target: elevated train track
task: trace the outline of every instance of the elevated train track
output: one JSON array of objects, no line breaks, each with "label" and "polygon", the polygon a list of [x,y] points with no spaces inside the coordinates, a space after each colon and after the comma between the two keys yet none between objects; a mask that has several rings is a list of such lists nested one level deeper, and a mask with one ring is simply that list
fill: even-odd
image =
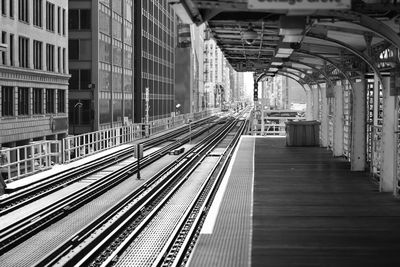
[{"label": "elevated train track", "polygon": [[[137,180],[138,185],[131,193],[115,202],[111,203],[101,212],[87,220],[82,218],[79,226],[60,237],[58,241],[52,240],[51,253],[45,249],[40,253],[33,252],[35,257],[18,262],[18,253],[26,250],[25,245],[30,246],[35,238],[41,240],[39,235],[46,235],[46,231],[52,232],[54,227],[60,224],[64,227],[68,224],[68,220],[73,220],[77,218],[75,212],[79,212],[80,207],[90,206],[92,202],[103,198],[103,194],[109,194],[118,190],[110,188],[120,183],[119,187],[123,187],[127,182],[118,182],[118,179],[126,180],[136,171],[134,164],[128,164],[110,175],[106,183],[94,182],[91,190],[79,192],[79,199],[72,196],[60,202],[55,202],[56,206],[47,208],[34,216],[0,231],[1,245],[0,251],[4,254],[0,259],[7,266],[13,266],[17,261],[19,266],[41,266],[45,265],[50,266],[54,264],[68,266],[78,264],[84,267],[90,263],[99,263],[111,261],[105,255],[122,252],[120,248],[116,253],[113,249],[121,238],[120,235],[127,236],[129,231],[141,228],[135,227],[147,220],[151,221],[148,216],[157,205],[163,206],[168,200],[163,200],[163,196],[171,196],[175,195],[168,192],[174,188],[178,190],[178,184],[184,183],[189,175],[187,172],[195,172],[195,167],[199,165],[221,141],[228,147],[231,142],[223,141],[223,137],[232,139],[233,135],[229,129],[235,128],[234,132],[240,132],[235,125],[238,123],[243,124],[241,128],[245,129],[245,121],[232,121],[232,119],[225,119],[230,122],[218,122],[215,127],[225,130],[220,130],[204,128],[198,131],[198,139],[202,140],[183,155],[172,160],[164,164],[160,171],[152,171],[152,178],[142,182]],[[187,135],[177,141],[177,145],[170,144],[160,152],[154,152],[142,161],[149,164],[191,139],[195,142],[194,138]],[[131,226],[124,226],[122,220],[128,220]],[[217,157],[213,156],[208,158],[217,158],[221,162],[223,153]],[[115,232],[109,238],[110,232]],[[164,188],[170,188],[166,192]],[[128,213],[130,219],[126,218]],[[69,221],[72,225],[76,223]]]},{"label": "elevated train track", "polygon": [[[0,217],[12,211],[63,188],[88,176],[114,165],[118,162],[121,162],[131,157],[133,153],[133,147],[128,147],[128,148],[121,150],[114,154],[99,158],[87,164],[76,167],[49,177],[46,180],[28,187],[19,190],[11,194],[7,198],[0,200]],[[182,135],[188,132],[188,127],[181,127],[175,130],[158,137],[150,139],[140,142],[146,150],[160,145],[167,142],[165,140],[173,140],[178,136]],[[207,124],[211,121],[216,119],[216,117],[212,117],[194,122],[191,127],[195,129]],[[171,148],[165,145],[165,149],[160,149],[158,154],[162,155]]]}]

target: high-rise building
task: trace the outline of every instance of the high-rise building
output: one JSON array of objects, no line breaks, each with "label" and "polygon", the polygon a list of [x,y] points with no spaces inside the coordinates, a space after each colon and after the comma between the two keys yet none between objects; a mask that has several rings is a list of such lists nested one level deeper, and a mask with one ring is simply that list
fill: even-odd
[{"label": "high-rise building", "polygon": [[68,33],[67,17],[68,9],[68,2],[60,0],[14,0],[8,1],[2,0],[0,7],[0,86],[1,90],[0,99],[0,146],[11,147],[25,145],[33,141],[61,139],[67,134],[68,126],[67,108],[68,86],[68,63],[67,59]]},{"label": "high-rise building", "polygon": [[[175,110],[175,69],[176,17],[173,8],[169,5],[167,0],[131,0],[134,4],[135,15],[136,17],[134,24],[135,34],[135,79],[135,122],[144,122],[146,119],[146,101],[148,104],[148,120],[154,120],[169,117]],[[148,88],[148,94],[146,94],[146,88]]]},{"label": "high-rise building", "polygon": [[69,0],[69,57],[71,78],[69,88],[69,109],[70,133],[77,134],[118,126],[133,122],[134,98],[134,85],[133,81],[134,65],[134,5],[132,0],[85,0],[77,1]]},{"label": "high-rise building", "polygon": [[203,24],[199,26],[184,24],[178,21],[178,41],[175,56],[175,97],[176,103],[179,107],[178,112],[183,113],[192,113],[201,111],[204,107],[203,96],[204,87],[203,76],[203,64],[204,34],[205,25]]},{"label": "high-rise building", "polygon": [[204,51],[204,69],[205,67],[204,76],[205,90],[207,102],[207,107],[215,107],[219,106],[221,99],[221,93],[225,90],[224,85],[227,78],[229,81],[229,75],[226,79],[225,76],[226,74],[224,66],[224,60],[226,60],[223,55],[222,52],[213,39],[210,39],[204,43],[205,48]]}]

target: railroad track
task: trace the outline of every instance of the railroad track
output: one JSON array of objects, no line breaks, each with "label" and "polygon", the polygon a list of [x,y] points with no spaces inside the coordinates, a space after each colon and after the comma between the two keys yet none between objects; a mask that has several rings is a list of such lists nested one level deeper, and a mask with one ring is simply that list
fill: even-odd
[{"label": "railroad track", "polygon": [[[136,161],[123,167],[99,180],[52,204],[4,228],[0,232],[0,254],[4,253],[53,223],[68,215],[70,213],[87,203],[134,174],[137,169]],[[157,151],[152,153],[141,160],[141,165],[144,167],[154,162],[172,150],[177,148],[183,143],[188,141],[192,137],[186,136],[168,145]],[[199,135],[206,131],[207,128],[200,129],[195,132],[191,134]]]},{"label": "railroad track", "polygon": [[[223,143],[224,151],[218,158],[212,170],[203,183],[199,182],[199,190],[174,230],[170,239],[158,249],[161,256],[153,256],[158,265],[165,265],[165,262],[170,262],[172,258],[176,259],[183,255],[187,255],[187,244],[181,245],[182,251],[176,254],[176,243],[183,239],[193,240],[193,235],[200,226],[220,182],[220,178],[225,170],[232,151],[239,137],[245,128],[245,121],[239,121],[230,120],[218,131],[212,131],[209,135],[174,162],[168,165],[134,192],[127,196],[98,218],[48,254],[35,264],[35,266],[51,266],[55,265],[78,266],[102,266],[114,265],[130,244],[141,235],[148,226],[168,204],[184,185],[189,176],[193,174],[212,151]],[[189,223],[196,226],[193,230],[187,231]],[[186,233],[185,238],[182,233]]]},{"label": "railroad track", "polygon": [[[16,193],[0,201],[0,217],[6,214],[43,197],[57,191],[86,177],[118,163],[132,156],[133,151],[133,147],[121,150],[114,154],[99,158],[87,164],[70,169],[52,176],[47,179],[28,188],[20,190]],[[149,139],[140,143],[144,145],[144,149],[149,149],[158,145],[159,145],[169,139],[173,139],[189,131],[187,127],[182,127],[157,138]],[[216,117],[211,117],[193,123],[192,128],[193,130],[207,124],[216,119]]]}]

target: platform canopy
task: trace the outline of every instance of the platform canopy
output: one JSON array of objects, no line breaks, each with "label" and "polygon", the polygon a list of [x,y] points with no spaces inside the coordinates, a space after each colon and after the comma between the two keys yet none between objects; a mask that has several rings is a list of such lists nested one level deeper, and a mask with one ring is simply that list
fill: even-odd
[{"label": "platform canopy", "polygon": [[207,24],[210,37],[215,39],[218,45],[229,62],[236,71],[254,71],[258,80],[280,74],[288,76],[302,83],[313,84],[321,82],[331,83],[334,79],[353,79],[362,73],[372,73],[386,71],[396,66],[398,61],[398,48],[400,44],[399,32],[400,6],[396,1],[352,0],[218,0],[211,1],[198,0],[169,0],[183,23]]}]

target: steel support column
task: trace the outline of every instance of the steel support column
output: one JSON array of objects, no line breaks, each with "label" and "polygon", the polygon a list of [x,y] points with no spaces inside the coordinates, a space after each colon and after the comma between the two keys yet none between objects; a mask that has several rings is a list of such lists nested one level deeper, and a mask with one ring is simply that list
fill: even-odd
[{"label": "steel support column", "polygon": [[396,124],[395,120],[397,117],[395,106],[396,96],[390,96],[389,90],[390,86],[390,77],[385,76],[383,79],[384,84],[383,97],[383,112],[382,147],[382,167],[380,181],[380,190],[384,192],[394,192],[394,188],[396,188],[395,169],[395,158],[396,149],[394,149],[397,145],[395,131]]},{"label": "steel support column", "polygon": [[326,84],[325,86],[321,86],[321,93],[322,109],[321,128],[321,137],[320,135],[321,142],[321,146],[324,147],[328,147],[328,140],[329,138],[328,133],[329,135],[328,131],[329,117],[328,119],[329,111],[328,102],[326,96]]},{"label": "steel support column", "polygon": [[352,120],[352,143],[350,159],[352,171],[364,171],[366,168],[366,110],[366,84],[365,79],[362,79],[361,82],[354,83],[355,89],[353,92]]},{"label": "steel support column", "polygon": [[311,88],[313,99],[313,106],[312,110],[313,114],[313,118],[314,120],[318,120],[319,116],[319,95],[321,88],[319,84],[317,82],[316,86],[312,86]]},{"label": "steel support column", "polygon": [[334,123],[334,129],[333,136],[334,134],[333,147],[333,152],[334,156],[338,157],[343,155],[343,92],[342,85],[336,85],[334,88],[335,98],[335,102]]},{"label": "steel support column", "polygon": [[306,106],[307,104],[305,116],[306,120],[313,120],[313,95],[312,88],[311,86],[309,91],[308,89],[306,92]]}]

